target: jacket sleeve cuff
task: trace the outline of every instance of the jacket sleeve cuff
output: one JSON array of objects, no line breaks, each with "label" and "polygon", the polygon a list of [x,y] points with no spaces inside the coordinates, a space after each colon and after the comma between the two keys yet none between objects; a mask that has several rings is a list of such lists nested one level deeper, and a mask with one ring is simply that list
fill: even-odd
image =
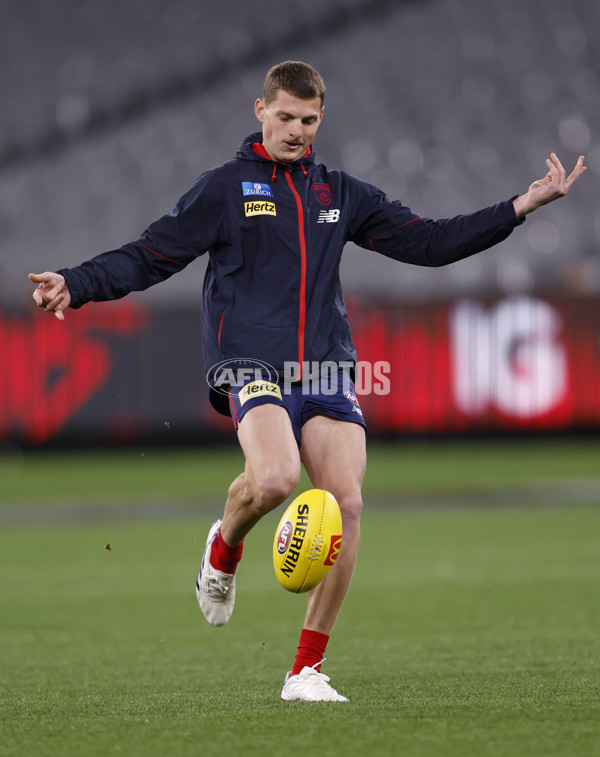
[{"label": "jacket sleeve cuff", "polygon": [[72,269],[67,268],[57,270],[56,272],[64,277],[71,298],[69,306],[71,308],[77,309],[83,306],[87,300],[82,299],[76,276],[73,274]]},{"label": "jacket sleeve cuff", "polygon": [[521,217],[517,216],[515,211],[513,202],[520,195],[515,195],[509,199],[511,200],[506,201],[507,207],[507,211],[510,215],[511,220],[515,226],[522,225],[526,220],[526,216]]}]

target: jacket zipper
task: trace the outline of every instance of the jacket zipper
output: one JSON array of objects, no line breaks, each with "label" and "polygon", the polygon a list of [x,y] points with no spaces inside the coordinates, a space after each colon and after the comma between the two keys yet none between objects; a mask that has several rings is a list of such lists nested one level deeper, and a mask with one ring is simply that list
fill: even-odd
[{"label": "jacket zipper", "polygon": [[295,198],[297,210],[298,227],[301,258],[300,284],[299,305],[298,348],[298,357],[299,369],[298,380],[302,379],[302,368],[304,359],[306,304],[306,264],[307,260],[306,243],[304,227],[304,213],[301,199],[295,187],[294,187],[289,169],[285,166],[285,174],[286,180]]},{"label": "jacket zipper", "polygon": [[217,336],[218,342],[218,346],[220,349],[221,341],[221,335],[223,324],[224,317],[225,313],[225,308],[222,313],[219,325],[218,334],[218,338]]}]

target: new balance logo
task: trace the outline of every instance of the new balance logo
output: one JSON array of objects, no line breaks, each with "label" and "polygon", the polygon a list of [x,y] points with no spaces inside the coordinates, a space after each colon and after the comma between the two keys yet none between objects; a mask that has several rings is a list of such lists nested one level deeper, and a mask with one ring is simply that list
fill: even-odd
[{"label": "new balance logo", "polygon": [[332,209],[330,210],[323,210],[319,211],[318,223],[334,223],[338,222],[340,214],[340,209]]}]

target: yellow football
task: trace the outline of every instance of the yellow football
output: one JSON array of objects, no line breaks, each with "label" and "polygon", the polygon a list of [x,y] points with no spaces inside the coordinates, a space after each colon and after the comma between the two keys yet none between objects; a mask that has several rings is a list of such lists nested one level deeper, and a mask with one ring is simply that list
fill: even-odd
[{"label": "yellow football", "polygon": [[330,492],[319,489],[311,489],[299,495],[287,508],[280,521],[276,531],[273,546],[273,561],[276,576],[279,582],[286,590],[296,593],[303,593],[315,587],[328,573],[338,556],[342,541],[342,522],[341,513],[337,502]]}]

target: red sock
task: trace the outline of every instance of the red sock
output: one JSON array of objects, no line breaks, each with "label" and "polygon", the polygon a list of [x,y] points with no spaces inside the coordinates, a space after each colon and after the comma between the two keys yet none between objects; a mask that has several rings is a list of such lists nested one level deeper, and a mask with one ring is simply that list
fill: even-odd
[{"label": "red sock", "polygon": [[320,671],[320,665],[316,665],[323,660],[324,653],[329,639],[329,635],[306,629],[302,629],[299,643],[292,671],[292,675],[296,675],[306,666],[311,667],[315,666],[315,670]]},{"label": "red sock", "polygon": [[213,568],[227,574],[234,574],[238,564],[242,557],[243,541],[240,545],[234,546],[227,544],[222,536],[220,527],[211,547],[210,563]]}]

